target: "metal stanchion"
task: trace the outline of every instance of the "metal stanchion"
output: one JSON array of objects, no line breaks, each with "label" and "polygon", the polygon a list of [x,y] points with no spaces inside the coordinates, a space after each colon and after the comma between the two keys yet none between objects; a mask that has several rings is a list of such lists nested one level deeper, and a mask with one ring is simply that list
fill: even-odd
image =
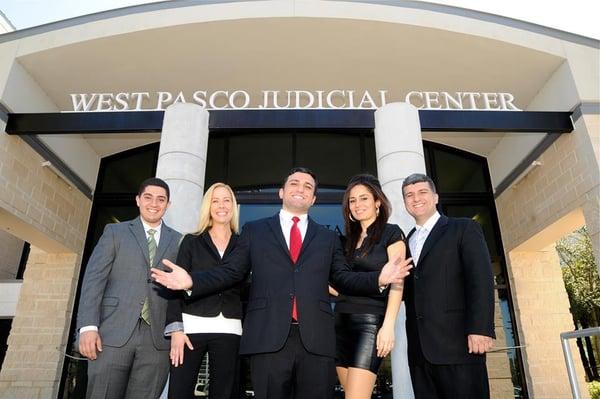
[{"label": "metal stanchion", "polygon": [[600,327],[594,327],[585,329],[568,332],[564,332],[560,334],[561,342],[565,359],[572,395],[574,399],[581,399],[582,397],[576,375],[572,353],[568,341],[569,339],[600,335]]}]

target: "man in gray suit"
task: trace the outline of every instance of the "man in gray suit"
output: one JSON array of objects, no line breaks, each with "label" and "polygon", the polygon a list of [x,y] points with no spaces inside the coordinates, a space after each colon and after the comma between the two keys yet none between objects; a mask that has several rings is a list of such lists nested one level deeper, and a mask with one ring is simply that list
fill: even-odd
[{"label": "man in gray suit", "polygon": [[88,262],[84,277],[77,319],[80,353],[88,359],[88,381],[87,398],[104,398],[108,399],[129,398],[159,398],[166,380],[169,368],[168,351],[170,344],[163,334],[165,323],[167,302],[171,292],[150,280],[150,267],[157,267],[161,259],[175,260],[181,235],[163,223],[162,218],[169,204],[169,187],[162,179],[151,178],[142,182],[136,200],[141,215],[134,220],[107,225]]}]

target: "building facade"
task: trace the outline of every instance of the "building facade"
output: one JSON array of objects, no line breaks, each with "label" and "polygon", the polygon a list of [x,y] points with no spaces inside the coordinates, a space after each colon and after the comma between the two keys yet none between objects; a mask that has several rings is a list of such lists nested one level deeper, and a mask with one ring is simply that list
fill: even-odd
[{"label": "building facade", "polygon": [[[394,221],[410,230],[398,188],[406,174],[419,171],[431,174],[441,190],[441,210],[449,215],[473,217],[483,225],[494,265],[497,300],[497,347],[519,347],[490,354],[488,364],[493,397],[567,398],[571,395],[558,334],[574,329],[554,242],[584,224],[592,237],[596,260],[600,259],[600,43],[596,40],[497,16],[445,6],[414,2],[285,0],[236,2],[218,1],[164,2],[115,10],[0,35],[0,252],[0,315],[7,348],[0,372],[0,397],[77,397],[76,361],[65,361],[72,352],[73,318],[86,259],[103,225],[135,215],[132,199],[139,181],[150,175],[164,176],[176,189],[169,221],[183,231],[193,230],[179,212],[194,210],[205,187],[222,179],[236,188],[244,221],[276,212],[275,188],[288,168],[298,163],[315,169],[324,185],[312,217],[334,229],[339,226],[341,193],[350,175],[364,171],[377,174],[394,204]],[[576,370],[583,387],[583,369]]]}]

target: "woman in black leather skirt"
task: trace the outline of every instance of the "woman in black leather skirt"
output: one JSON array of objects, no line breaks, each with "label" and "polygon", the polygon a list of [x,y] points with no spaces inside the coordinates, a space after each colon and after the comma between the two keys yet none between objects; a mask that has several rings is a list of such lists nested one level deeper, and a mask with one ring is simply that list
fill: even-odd
[{"label": "woman in black leather skirt", "polygon": [[[371,399],[378,369],[384,357],[388,355],[394,346],[394,327],[402,296],[403,284],[396,284],[385,289],[378,295],[363,297],[339,295],[335,309],[336,325],[336,368],[339,380],[344,389],[346,399]],[[392,209],[375,176],[362,174],[352,178],[344,195],[343,209],[345,222],[346,244],[345,253],[354,271],[365,272],[381,270],[388,260],[400,255],[404,257],[406,253],[405,237],[401,229],[396,225],[386,223]]]}]

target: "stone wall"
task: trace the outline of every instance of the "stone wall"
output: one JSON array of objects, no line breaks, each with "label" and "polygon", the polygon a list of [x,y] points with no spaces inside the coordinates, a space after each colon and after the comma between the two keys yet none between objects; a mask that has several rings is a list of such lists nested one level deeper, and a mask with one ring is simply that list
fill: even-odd
[{"label": "stone wall", "polygon": [[[571,396],[559,334],[565,331],[574,330],[574,326],[554,244],[559,239],[584,224],[589,228],[598,264],[600,249],[600,198],[599,194],[600,176],[598,150],[600,135],[600,115],[584,115],[575,122],[575,130],[571,133],[562,135],[538,159],[543,164],[534,169],[514,187],[508,189],[497,198],[496,204],[507,261],[517,327],[521,343],[527,347],[522,351],[528,388],[532,398],[570,398]],[[572,346],[583,396],[588,396],[578,351]]]},{"label": "stone wall", "polygon": [[72,308],[76,289],[80,258],[75,253],[63,254],[48,254],[33,248],[26,269],[16,316],[13,321],[8,343],[8,348],[0,376],[0,396],[4,398],[55,398],[58,391],[72,314]]},{"label": "stone wall", "polygon": [[8,349],[0,374],[0,398],[47,399],[56,397],[62,370],[75,293],[91,205],[91,201],[48,169],[40,165],[45,160],[21,139],[4,133],[4,123],[0,122],[0,229],[32,244],[32,250],[25,270],[24,279],[8,343]]}]

